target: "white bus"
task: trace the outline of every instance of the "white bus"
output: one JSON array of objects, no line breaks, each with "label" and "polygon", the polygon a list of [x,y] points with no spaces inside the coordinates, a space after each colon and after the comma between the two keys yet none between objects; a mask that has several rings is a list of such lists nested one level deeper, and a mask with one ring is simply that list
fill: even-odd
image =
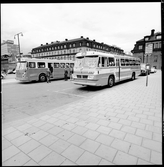
[{"label": "white bus", "polygon": [[104,53],[92,51],[87,51],[89,52],[81,53],[77,53],[75,59],[74,72],[72,76],[72,82],[75,84],[83,85],[96,86],[103,86],[107,85],[111,87],[117,82],[131,78],[133,80],[140,75],[141,71],[140,63],[140,59],[130,56],[123,55],[119,55],[108,53]]},{"label": "white bus", "polygon": [[33,81],[39,81],[43,82],[47,80],[46,75],[47,70],[52,64],[53,69],[53,73],[52,74],[51,79],[60,79],[64,78],[64,68],[66,67],[68,71],[68,77],[70,77],[70,68],[73,68],[74,66],[74,61],[72,60],[63,60],[51,59],[53,60],[48,59],[44,59],[28,58],[24,58],[17,62],[16,71],[16,79],[20,81],[26,82]]}]

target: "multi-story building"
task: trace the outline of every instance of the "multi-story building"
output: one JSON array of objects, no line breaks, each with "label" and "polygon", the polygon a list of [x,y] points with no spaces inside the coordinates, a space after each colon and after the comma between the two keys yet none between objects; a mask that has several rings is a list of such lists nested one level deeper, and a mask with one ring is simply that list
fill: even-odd
[{"label": "multi-story building", "polygon": [[[156,32],[156,34],[154,28],[153,30],[152,28],[151,33],[152,34],[144,36],[144,38],[140,40],[136,41],[136,43],[133,50],[131,51],[133,54],[133,56],[140,58],[142,63],[148,63],[152,65],[150,66],[153,66],[158,69],[161,69],[162,63],[161,64],[162,58],[161,45],[162,37],[161,32]],[[148,45],[152,47],[146,48]],[[149,48],[149,52],[147,51]]]},{"label": "multi-story building", "polygon": [[66,59],[75,60],[75,54],[79,52],[92,51],[110,52],[114,52],[117,54],[124,54],[124,51],[118,47],[114,46],[112,46],[102,43],[94,41],[96,40],[91,40],[87,37],[88,38],[84,38],[82,35],[81,38],[73,39],[70,40],[66,39],[64,40],[66,41],[61,41],[51,42],[50,44],[46,43],[45,45],[41,44],[41,46],[37,47],[32,49],[31,54],[33,58],[38,58],[57,59]]},{"label": "multi-story building", "polygon": [[6,40],[8,41],[3,41],[3,43],[1,43],[1,57],[2,59],[4,55],[7,55],[9,62],[11,61],[15,61],[16,59],[16,57],[19,53],[19,49],[18,45],[14,44],[14,41],[12,40]]}]

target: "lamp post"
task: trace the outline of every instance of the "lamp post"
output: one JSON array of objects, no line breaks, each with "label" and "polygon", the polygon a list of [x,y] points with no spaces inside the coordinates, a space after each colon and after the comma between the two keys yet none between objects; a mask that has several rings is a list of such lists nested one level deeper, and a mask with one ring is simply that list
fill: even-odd
[{"label": "lamp post", "polygon": [[21,57],[20,50],[20,46],[19,35],[21,34],[22,37],[23,35],[23,33],[21,32],[15,35],[14,36],[14,40],[16,35],[18,39],[19,54],[19,57]]}]

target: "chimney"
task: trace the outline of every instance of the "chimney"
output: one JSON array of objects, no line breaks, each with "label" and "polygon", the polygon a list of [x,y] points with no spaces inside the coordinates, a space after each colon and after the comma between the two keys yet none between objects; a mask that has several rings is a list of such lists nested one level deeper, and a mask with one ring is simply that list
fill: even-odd
[{"label": "chimney", "polygon": [[48,45],[48,43],[45,44]]},{"label": "chimney", "polygon": [[68,39],[65,39],[65,41],[68,41]]},{"label": "chimney", "polygon": [[43,44],[40,45],[43,46]]},{"label": "chimney", "polygon": [[86,39],[89,40],[88,36]]},{"label": "chimney", "polygon": [[83,36],[80,37],[83,38]]},{"label": "chimney", "polygon": [[95,42],[95,38],[93,41]]},{"label": "chimney", "polygon": [[151,36],[155,36],[154,35],[155,30],[153,28],[151,31]]},{"label": "chimney", "polygon": [[52,45],[54,42],[51,42]]}]

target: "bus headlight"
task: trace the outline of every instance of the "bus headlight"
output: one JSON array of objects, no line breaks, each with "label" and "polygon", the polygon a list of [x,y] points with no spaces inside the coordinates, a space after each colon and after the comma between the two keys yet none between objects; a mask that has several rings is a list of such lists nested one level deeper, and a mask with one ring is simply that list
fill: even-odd
[{"label": "bus headlight", "polygon": [[74,74],[72,74],[72,78],[76,78],[78,77]]}]

